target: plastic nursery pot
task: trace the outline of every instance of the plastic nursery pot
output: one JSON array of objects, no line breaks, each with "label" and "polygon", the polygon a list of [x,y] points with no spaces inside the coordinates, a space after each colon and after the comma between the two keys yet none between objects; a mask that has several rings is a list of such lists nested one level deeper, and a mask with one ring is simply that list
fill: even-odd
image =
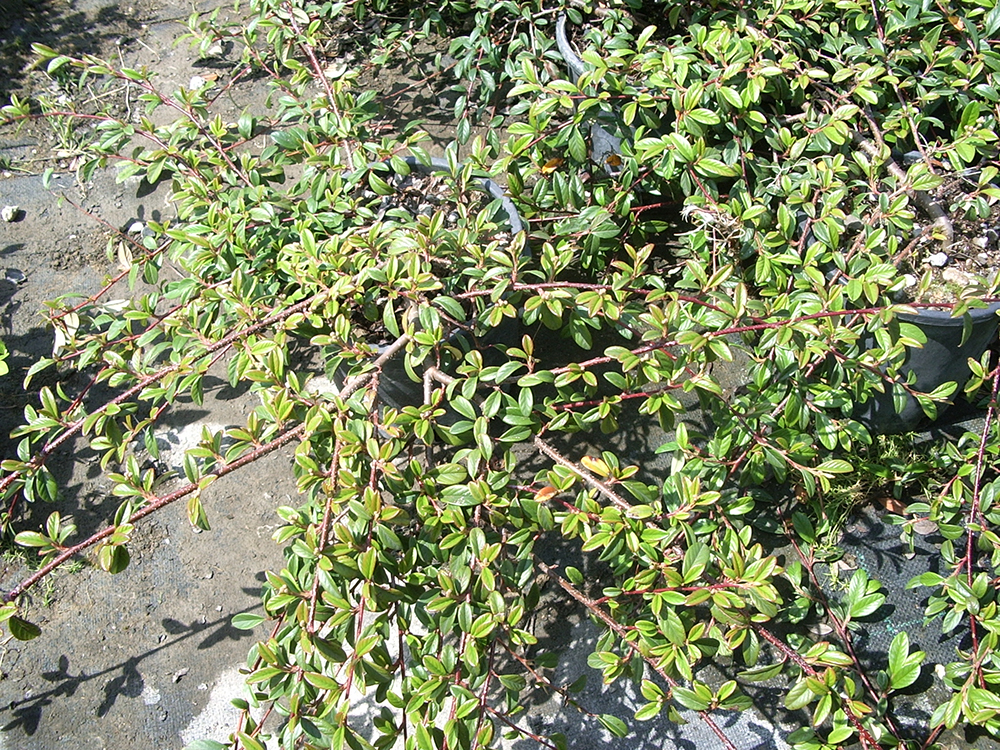
[{"label": "plastic nursery pot", "polygon": [[[504,188],[494,181],[488,178],[475,178],[478,187],[500,202],[500,206],[503,213],[507,229],[512,235],[519,233],[524,229],[523,223],[512,201],[506,196]],[[414,172],[427,175],[442,172],[451,174],[451,168],[448,160],[437,157],[431,157],[428,164],[423,163],[413,156],[408,156],[403,159]]]},{"label": "plastic nursery pot", "polygon": [[[590,130],[591,144],[590,157],[596,164],[600,164],[608,174],[617,174],[621,167],[613,165],[620,164],[621,146],[621,138],[615,135],[602,124],[593,123]],[[567,15],[562,12],[557,19],[556,30],[556,39],[558,51],[574,79],[578,80],[586,71],[585,63],[574,51],[568,39],[566,32]],[[614,128],[614,118],[606,113],[601,118],[609,128]]]},{"label": "plastic nursery pot", "polygon": [[[401,351],[384,362],[378,384],[379,399],[390,407],[417,406],[424,402],[424,386],[422,382],[415,381],[406,370],[403,356]],[[467,333],[457,332],[449,336],[446,343],[462,347],[464,338],[464,345],[483,352],[484,361],[489,364],[496,345],[513,346],[519,344],[519,327],[516,320],[505,318],[502,323],[474,341]],[[488,178],[476,178],[474,187],[480,189],[499,202],[499,210],[496,220],[503,231],[513,236],[525,229],[524,224],[513,202],[505,195],[503,187]],[[452,172],[448,160],[432,157],[428,165],[410,156],[404,158],[412,173],[427,175]],[[346,366],[339,369],[334,378],[338,386],[342,385],[348,370]],[[375,347],[375,359],[390,349],[391,342]],[[521,260],[531,259],[530,251],[526,243],[521,254]],[[388,162],[371,166],[380,166]]]},{"label": "plastic nursery pot", "polygon": [[[960,389],[971,374],[967,362],[969,358],[978,359],[995,339],[998,331],[1000,303],[994,303],[987,307],[970,310],[971,328],[968,338],[962,342],[964,317],[951,317],[950,311],[929,309],[920,311],[917,315],[901,314],[899,320],[918,326],[928,339],[922,348],[908,348],[906,358],[901,373],[904,377],[912,372],[915,376],[914,389],[925,394],[948,382],[957,382]],[[860,406],[854,416],[873,432],[884,434],[896,434],[914,430],[925,415],[916,399],[907,393],[905,407],[897,413],[891,392],[875,393],[870,401]],[[937,415],[939,419],[952,403],[938,403]]]}]

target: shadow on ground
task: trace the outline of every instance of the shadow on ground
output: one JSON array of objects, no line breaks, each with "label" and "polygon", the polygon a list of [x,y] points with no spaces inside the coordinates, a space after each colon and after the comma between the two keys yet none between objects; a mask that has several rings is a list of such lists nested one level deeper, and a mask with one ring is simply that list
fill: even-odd
[{"label": "shadow on ground", "polygon": [[41,43],[70,55],[89,53],[110,43],[127,42],[139,31],[142,25],[133,4],[104,2],[97,0],[3,0],[0,6],[0,101],[5,101],[24,86],[28,68],[35,58],[31,48],[32,43]]},{"label": "shadow on ground", "polygon": [[[96,717],[101,718],[107,715],[120,697],[137,698],[144,692],[145,681],[139,668],[143,661],[158,653],[178,646],[186,641],[201,636],[205,637],[194,647],[199,651],[207,649],[225,640],[239,641],[253,638],[253,632],[235,629],[231,623],[231,614],[208,622],[195,621],[187,624],[167,618],[161,623],[168,635],[162,644],[141,654],[134,655],[122,662],[92,673],[82,669],[71,671],[70,657],[64,654],[59,657],[57,668],[42,673],[41,677],[53,686],[47,690],[22,700],[14,700],[0,712],[0,718],[5,712],[12,717],[0,727],[0,732],[6,733],[16,730],[29,737],[37,733],[45,709],[60,699],[72,697],[83,684],[107,679],[103,686],[104,698],[96,710]],[[260,596],[260,589],[243,588],[244,594],[255,598]],[[250,612],[260,607],[248,607],[235,614]],[[258,580],[263,580],[263,575],[258,575]],[[174,679],[181,680],[181,674]]]}]

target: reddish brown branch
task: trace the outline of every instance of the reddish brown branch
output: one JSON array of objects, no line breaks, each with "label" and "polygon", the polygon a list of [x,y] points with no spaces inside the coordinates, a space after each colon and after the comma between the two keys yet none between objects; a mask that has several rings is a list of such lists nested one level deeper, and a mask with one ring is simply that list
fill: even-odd
[{"label": "reddish brown branch", "polygon": [[[272,325],[310,306],[324,295],[317,294],[242,330],[235,331],[207,348],[197,357],[200,359],[228,348],[240,339]],[[26,472],[40,468],[54,451],[82,429],[87,417],[82,417],[65,427],[62,433],[45,444],[33,457],[24,469],[12,472],[0,480],[0,495],[6,492],[15,481]],[[191,366],[190,362],[185,361],[170,365],[141,379],[138,383],[110,401],[95,412],[97,414],[107,410],[110,406],[120,404],[137,395],[150,386],[170,375]]]},{"label": "reddish brown branch", "polygon": [[[776,648],[787,658],[791,660],[811,677],[821,678],[820,674],[797,652],[779,639],[759,623],[750,623],[756,632]],[[876,749],[880,747],[877,741],[865,727],[855,713],[851,709],[846,700],[842,700],[841,705],[848,719],[855,728],[864,747]]]},{"label": "reddish brown branch", "polygon": [[[645,654],[638,647],[630,638],[624,627],[605,612],[594,602],[573,586],[570,582],[558,575],[553,568],[547,565],[536,558],[536,564],[545,575],[555,582],[572,597],[586,608],[589,612],[597,617],[628,646],[631,650],[637,654],[658,674],[672,687],[676,687],[677,683],[659,664],[656,660]],[[727,750],[736,750],[736,746],[732,742],[722,731],[706,710],[700,710],[696,712],[719,739]]]},{"label": "reddish brown branch", "polygon": [[[91,547],[114,533],[118,526],[113,525],[101,530],[82,542],[67,549],[3,596],[3,602],[11,602],[48,575],[54,570],[73,557]],[[303,434],[306,426],[301,424],[281,434],[271,442],[231,462],[209,472],[205,476],[219,478],[261,458]],[[131,524],[198,490],[201,482],[191,482],[165,496],[157,498],[130,516],[126,522]]]}]

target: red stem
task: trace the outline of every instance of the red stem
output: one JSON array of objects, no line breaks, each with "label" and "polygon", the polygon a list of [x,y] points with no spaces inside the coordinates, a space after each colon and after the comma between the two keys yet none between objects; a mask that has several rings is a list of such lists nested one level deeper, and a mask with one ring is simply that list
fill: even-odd
[{"label": "red stem", "polygon": [[[536,559],[536,563],[542,572],[557,583],[572,597],[580,603],[590,612],[596,616],[611,630],[633,651],[637,654],[673,688],[678,684],[658,663],[658,661],[644,654],[632,640],[625,628],[604,611],[594,602],[577,589],[568,581],[557,574],[553,568]],[[737,750],[731,740],[724,734],[719,726],[705,710],[698,710],[699,716],[719,739],[727,750]]]},{"label": "red stem", "polygon": [[[51,454],[74,435],[81,430],[87,418],[83,417],[68,425],[61,434],[44,445],[28,463],[25,469],[11,472],[0,481],[0,495],[4,494],[17,479],[26,472],[41,467]],[[323,295],[317,294],[242,330],[236,331],[210,346],[197,359],[201,359],[229,347],[239,339],[271,325],[309,306]],[[110,401],[94,413],[100,413],[112,405],[120,404],[135,396],[151,385],[184,368],[192,366],[190,362],[180,362],[164,368],[144,378],[138,383]]]},{"label": "red stem", "polygon": [[[118,526],[112,525],[96,533],[82,542],[67,549],[3,596],[3,602],[11,602],[48,575],[54,570],[71,558],[114,533]],[[222,477],[270,453],[304,433],[305,425],[301,424],[277,436],[275,440],[233,461],[207,473],[205,477],[213,476]],[[130,516],[126,523],[131,524],[192,493],[199,489],[199,482],[192,482],[165,496],[156,499]]]}]

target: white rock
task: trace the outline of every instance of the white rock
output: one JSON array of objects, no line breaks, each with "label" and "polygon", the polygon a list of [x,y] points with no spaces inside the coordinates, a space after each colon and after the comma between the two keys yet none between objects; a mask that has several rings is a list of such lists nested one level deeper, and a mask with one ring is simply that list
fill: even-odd
[{"label": "white rock", "polygon": [[0,211],[0,217],[5,222],[10,223],[16,220],[20,210],[18,206],[12,205],[5,205]]},{"label": "white rock", "polygon": [[933,267],[941,268],[945,266],[950,260],[948,255],[942,251],[931,255],[926,261]]},{"label": "white rock", "polygon": [[128,228],[127,232],[130,234],[142,234],[145,228],[145,224],[140,221],[134,221]]},{"label": "white rock", "polygon": [[967,286],[971,284],[972,280],[966,273],[954,268],[945,268],[942,272],[941,277],[945,282],[955,284],[959,286]]},{"label": "white rock", "polygon": [[204,87],[208,84],[208,80],[201,76],[195,75],[190,78],[188,86],[188,89],[192,91],[198,90]]},{"label": "white rock", "polygon": [[335,62],[328,66],[324,71],[326,78],[330,80],[336,80],[342,77],[347,73],[349,68],[347,64],[343,62]]},{"label": "white rock", "polygon": [[917,285],[918,281],[918,277],[913,274],[904,274],[903,278],[904,280],[904,286],[907,288],[911,288]]}]

